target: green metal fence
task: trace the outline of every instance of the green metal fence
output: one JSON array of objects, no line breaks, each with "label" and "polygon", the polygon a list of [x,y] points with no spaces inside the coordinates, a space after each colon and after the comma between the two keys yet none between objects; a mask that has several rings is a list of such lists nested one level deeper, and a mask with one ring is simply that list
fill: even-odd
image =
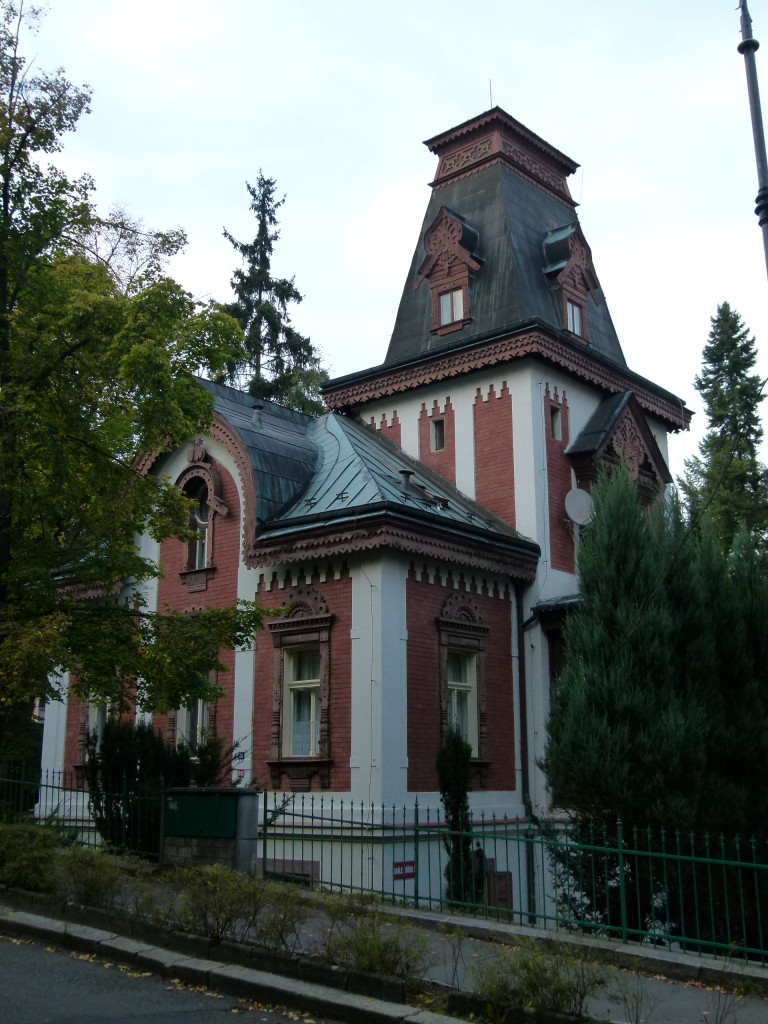
[{"label": "green metal fence", "polygon": [[29,777],[23,765],[0,766],[0,821],[7,823],[31,821],[58,827],[65,831],[68,839],[87,845],[97,846],[106,843],[116,848],[153,858],[158,856],[160,845],[161,808],[162,785],[138,785],[124,776],[117,780],[103,780],[98,792],[90,793],[80,773],[46,772]]},{"label": "green metal fence", "polygon": [[265,793],[261,857],[263,873],[336,889],[366,891],[428,909],[464,911],[549,929],[559,928],[692,952],[742,956],[764,962],[768,954],[768,854],[764,843],[674,831],[623,828],[622,823],[578,828],[557,821],[537,822],[492,815],[476,815],[459,831],[449,831],[438,809],[368,807],[321,796]]},{"label": "green metal fence", "polygon": [[[563,928],[620,940],[650,943],[687,952],[734,955],[764,962],[768,956],[768,851],[764,842],[662,830],[626,828],[621,823],[578,826],[477,814],[460,830],[450,830],[435,807],[386,808],[353,804],[331,796],[265,792],[261,810],[260,867],[262,874],[340,890],[366,892],[432,910],[466,912],[548,929]],[[140,788],[124,778],[91,795],[79,776],[55,772],[27,778],[22,766],[0,769],[0,821],[33,821],[63,828],[68,837],[84,844],[113,846],[156,858],[160,844],[162,792],[158,786]]]}]

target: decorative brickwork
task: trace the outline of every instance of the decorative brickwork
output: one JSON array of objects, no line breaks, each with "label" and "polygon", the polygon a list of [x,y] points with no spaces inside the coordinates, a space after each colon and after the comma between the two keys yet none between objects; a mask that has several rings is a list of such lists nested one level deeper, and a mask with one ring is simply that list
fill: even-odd
[{"label": "decorative brickwork", "polygon": [[[426,405],[422,403],[419,421],[419,460],[430,469],[438,473],[455,486],[456,478],[455,419],[450,397],[447,396],[443,410],[435,399],[431,411],[427,413]],[[442,448],[435,449],[435,424],[442,422]]]},{"label": "decorative brickwork", "polygon": [[547,481],[548,490],[549,536],[550,564],[552,568],[571,573],[575,572],[575,549],[565,510],[565,498],[572,486],[570,461],[564,452],[570,440],[568,406],[564,391],[561,398],[556,388],[552,394],[547,384],[544,399],[544,423],[546,435]]},{"label": "decorative brickwork", "polygon": [[[258,587],[257,600],[265,608],[289,610],[287,615],[270,623],[269,628],[257,634],[255,641],[254,717],[253,722],[253,771],[256,782],[262,785],[269,781],[273,789],[321,789],[348,790],[350,783],[351,711],[351,580],[346,573],[340,579],[314,577],[311,585],[304,583],[293,586],[265,588],[262,581]],[[301,642],[321,645],[321,683],[320,756],[316,758],[286,758],[281,749],[283,701],[283,673],[286,648]]]},{"label": "decorative brickwork", "polygon": [[692,413],[670,394],[650,387],[633,375],[603,363],[584,346],[536,330],[517,333],[471,345],[400,368],[378,372],[323,391],[323,398],[329,409],[340,411],[454,378],[470,372],[496,366],[533,355],[610,394],[631,390],[644,411],[658,418],[673,430],[688,429]]},{"label": "decorative brickwork", "polygon": [[379,424],[376,424],[374,416],[369,418],[370,426],[399,446],[402,446],[401,435],[401,424],[398,418],[397,410],[394,409],[390,423],[388,422],[386,414],[382,414]]},{"label": "decorative brickwork", "polygon": [[492,384],[487,397],[483,399],[481,389],[477,389],[473,411],[474,429],[475,496],[477,501],[515,527],[515,492],[513,446],[512,402],[505,380],[498,396]]},{"label": "decorative brickwork", "polygon": [[[474,624],[465,618],[463,636],[468,637],[474,629],[484,646],[484,709],[478,708],[478,732],[483,729],[484,760],[482,786],[495,790],[515,790],[514,699],[511,651],[512,605],[508,589],[469,593],[460,586],[456,591],[450,578],[444,586],[439,579],[412,568],[406,584],[408,645],[407,656],[407,717],[408,791],[437,791],[436,760],[444,712],[441,689],[441,621],[448,624],[443,635],[447,642],[449,626],[461,625],[461,609],[471,607],[476,620]],[[474,775],[474,785],[480,784],[479,769]]]}]

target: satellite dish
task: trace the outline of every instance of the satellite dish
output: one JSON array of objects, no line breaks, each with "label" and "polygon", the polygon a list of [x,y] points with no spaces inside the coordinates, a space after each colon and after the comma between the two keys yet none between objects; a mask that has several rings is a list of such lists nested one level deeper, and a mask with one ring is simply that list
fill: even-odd
[{"label": "satellite dish", "polygon": [[580,526],[587,524],[592,517],[593,509],[593,500],[590,494],[585,490],[578,488],[574,488],[565,496],[565,511],[571,521]]}]

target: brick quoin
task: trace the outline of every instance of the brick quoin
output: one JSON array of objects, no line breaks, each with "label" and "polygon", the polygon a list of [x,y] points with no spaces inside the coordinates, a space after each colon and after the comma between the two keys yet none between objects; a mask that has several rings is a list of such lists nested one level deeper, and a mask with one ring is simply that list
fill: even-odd
[{"label": "brick quoin", "polygon": [[[334,617],[330,633],[330,754],[332,761],[330,790],[347,791],[350,787],[351,724],[351,660],[352,588],[350,576],[346,573],[339,579],[328,578],[322,583],[319,577],[313,577],[312,583],[323,597]],[[255,651],[253,740],[253,776],[255,784],[262,786],[269,784],[269,771],[267,763],[271,758],[271,734],[275,648],[269,630],[265,628],[255,636]],[[264,608],[275,609],[285,605],[290,599],[292,587],[265,589],[261,584],[255,599]],[[317,777],[313,775],[312,786],[320,785]]]},{"label": "brick quoin", "polygon": [[[575,553],[572,535],[566,522],[565,497],[571,489],[571,465],[564,452],[569,442],[569,415],[565,392],[559,397],[556,387],[552,395],[548,384],[545,390],[544,400],[548,493],[550,563],[552,568],[571,573],[575,572]],[[559,440],[553,436],[553,409],[560,409],[561,436]]]},{"label": "brick quoin", "polygon": [[506,380],[504,381],[499,396],[491,384],[487,398],[483,400],[481,388],[477,389],[473,411],[475,463],[475,499],[515,527],[515,505],[512,414],[512,404]]},{"label": "brick quoin", "polygon": [[393,410],[391,423],[388,423],[386,414],[382,414],[380,422],[377,426],[374,416],[370,418],[370,425],[384,436],[388,438],[399,446],[402,446],[401,437],[401,424],[399,420],[397,410]]},{"label": "brick quoin", "polygon": [[[435,399],[431,412],[427,414],[426,405],[422,403],[419,421],[419,457],[421,462],[430,469],[438,473],[455,486],[456,479],[455,424],[454,411],[449,397],[447,397],[443,411]],[[431,420],[442,419],[444,423],[444,448],[439,451],[431,451]]]},{"label": "brick quoin", "polygon": [[[408,791],[437,791],[436,762],[440,737],[439,636],[437,621],[444,604],[453,588],[419,578],[411,570],[406,585],[408,650],[407,655],[407,721]],[[485,788],[493,790],[515,790],[514,697],[512,662],[511,606],[509,596],[495,591],[491,594],[473,592],[469,595],[479,606],[483,624],[489,627],[486,650],[486,714],[489,764],[485,775]]]}]

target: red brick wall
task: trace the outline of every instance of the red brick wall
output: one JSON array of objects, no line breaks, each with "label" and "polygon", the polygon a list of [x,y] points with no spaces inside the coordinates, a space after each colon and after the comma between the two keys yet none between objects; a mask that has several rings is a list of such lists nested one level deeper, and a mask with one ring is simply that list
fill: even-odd
[{"label": "red brick wall", "polygon": [[[222,483],[222,499],[228,510],[227,516],[215,515],[213,519],[213,564],[216,572],[204,591],[189,594],[180,576],[186,556],[186,543],[176,539],[168,539],[160,545],[160,561],[162,576],[158,584],[158,611],[167,606],[179,611],[230,606],[237,601],[237,583],[240,560],[240,506],[238,493],[234,480],[222,465],[211,459],[211,463],[220,475]],[[218,673],[218,683],[226,693],[209,710],[209,724],[215,728],[216,734],[228,743],[248,733],[248,723],[239,723],[233,734],[234,682],[234,651],[221,651],[220,658],[227,671]],[[153,726],[168,738],[174,738],[175,726],[175,712],[168,714],[153,715]]]},{"label": "red brick wall", "polygon": [[74,771],[74,767],[83,763],[84,755],[83,743],[85,735],[84,729],[87,728],[87,710],[81,700],[70,686],[67,703],[65,733],[64,762],[63,766],[67,777]]},{"label": "red brick wall", "polygon": [[[313,584],[322,595],[334,617],[330,635],[330,755],[333,761],[331,772],[331,790],[347,791],[350,787],[351,721],[351,661],[352,589],[350,576],[344,576],[340,579],[313,580]],[[253,722],[253,771],[256,782],[262,785],[269,781],[267,761],[271,759],[271,732],[273,697],[274,650],[270,631],[266,629],[256,635],[255,648],[254,717]],[[276,587],[270,591],[259,590],[257,602],[265,608],[278,608],[289,600],[291,588],[287,586],[281,590]]]},{"label": "red brick wall", "polygon": [[[408,687],[407,706],[408,791],[437,791],[436,761],[440,735],[439,659],[439,631],[436,621],[451,590],[446,587],[418,579],[411,573],[406,588],[408,645],[407,662]],[[485,789],[515,789],[514,696],[512,665],[511,604],[507,595],[472,593],[472,598],[479,605],[483,624],[489,627],[486,650],[486,714],[489,764],[485,778]]]},{"label": "red brick wall", "polygon": [[[575,572],[575,557],[573,540],[567,524],[565,509],[565,497],[571,489],[571,465],[564,452],[569,442],[569,414],[565,393],[560,397],[555,387],[553,395],[547,385],[544,398],[544,422],[546,437],[547,474],[549,503],[549,521],[550,563],[552,568],[568,572]],[[560,409],[561,439],[557,439],[552,435],[552,408]]]},{"label": "red brick wall", "polygon": [[[455,424],[454,411],[448,396],[443,410],[441,410],[436,399],[434,402],[431,412],[427,414],[426,405],[422,403],[419,421],[419,458],[426,466],[441,475],[452,484],[456,483]],[[432,419],[444,419],[444,448],[439,451],[431,451],[431,423]]]},{"label": "red brick wall", "polygon": [[401,438],[401,424],[398,418],[397,410],[394,410],[392,417],[391,423],[387,422],[386,414],[382,414],[379,424],[376,424],[374,416],[370,418],[370,425],[376,429],[395,443],[400,446],[402,445]]},{"label": "red brick wall", "polygon": [[502,385],[501,393],[497,396],[492,384],[487,398],[483,400],[481,388],[477,389],[473,413],[474,419],[475,499],[515,527],[515,504],[512,417],[512,404],[506,381]]}]

